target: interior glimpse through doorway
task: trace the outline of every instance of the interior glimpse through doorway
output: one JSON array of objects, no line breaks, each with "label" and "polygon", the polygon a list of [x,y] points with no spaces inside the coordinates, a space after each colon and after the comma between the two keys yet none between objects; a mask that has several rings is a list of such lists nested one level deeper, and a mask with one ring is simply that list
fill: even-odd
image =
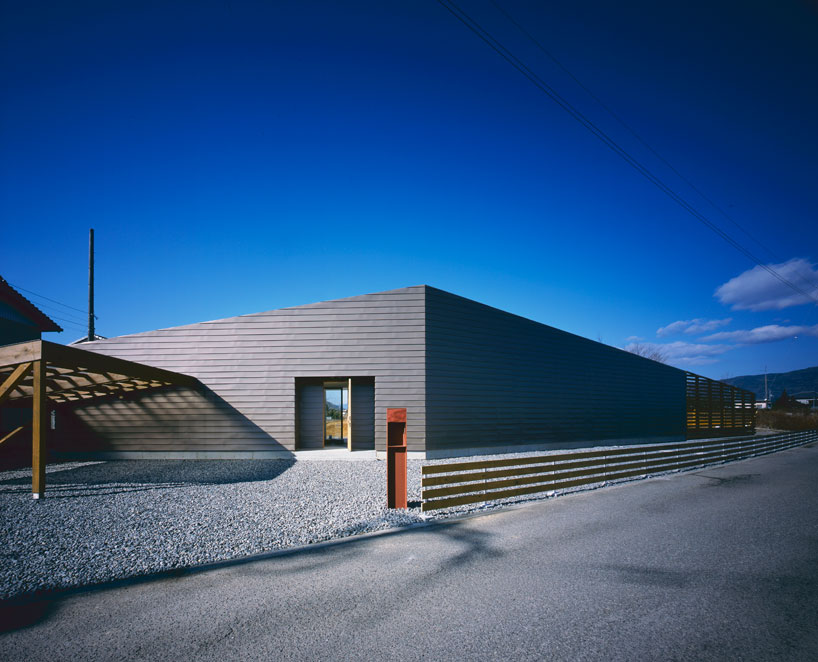
[{"label": "interior glimpse through doorway", "polygon": [[349,381],[343,382],[325,382],[324,387],[324,447],[346,447],[350,449],[351,444],[349,406]]}]

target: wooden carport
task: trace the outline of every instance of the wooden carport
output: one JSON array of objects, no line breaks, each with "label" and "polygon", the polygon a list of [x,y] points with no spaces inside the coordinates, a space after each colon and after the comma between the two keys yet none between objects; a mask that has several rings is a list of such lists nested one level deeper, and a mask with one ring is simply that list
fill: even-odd
[{"label": "wooden carport", "polygon": [[[49,402],[58,403],[79,402],[131,392],[170,386],[196,387],[199,383],[194,377],[81,349],[39,340],[0,347],[0,403],[7,400],[33,399],[32,433],[32,492],[35,499],[42,497],[45,491],[46,444],[49,425]],[[0,444],[24,430],[22,425],[0,439]]]}]

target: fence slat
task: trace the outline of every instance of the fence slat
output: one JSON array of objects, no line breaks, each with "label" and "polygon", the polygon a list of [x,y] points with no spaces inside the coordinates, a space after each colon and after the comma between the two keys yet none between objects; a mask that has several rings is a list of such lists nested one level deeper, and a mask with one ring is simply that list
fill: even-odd
[{"label": "fence slat", "polygon": [[[705,452],[693,449],[686,454],[672,456],[653,453],[651,460],[644,458],[635,462],[599,465],[596,471],[579,470],[575,471],[563,471],[564,465],[557,467],[548,467],[538,475],[502,480],[484,480],[479,487],[472,484],[462,484],[434,489],[424,490],[423,497],[431,499],[437,497],[473,492],[477,489],[488,490],[547,482],[553,483],[564,479],[599,476],[601,480],[606,480],[606,476],[614,473],[619,474],[625,471],[636,470],[636,475],[684,467],[703,465],[709,460],[720,461],[746,455],[751,449],[746,448],[733,453],[726,453],[722,450]],[[448,479],[455,478],[460,479],[460,476],[449,476]]]},{"label": "fence slat", "polygon": [[[683,449],[694,446],[710,445],[714,446],[725,442],[721,440],[710,440],[706,442],[696,441],[689,441],[667,444],[649,444],[620,448],[612,448],[588,451],[582,450],[572,453],[555,454],[520,458],[502,459],[433,465],[423,465],[422,470],[423,475],[439,473],[447,473],[466,470],[486,469],[542,463],[567,460],[574,460],[578,458],[589,458],[638,453],[645,449],[649,449],[654,451]],[[754,438],[751,436],[736,438],[731,438],[730,442]]]},{"label": "fence slat", "polygon": [[[462,483],[487,480],[504,477],[528,475],[553,472],[555,463],[564,459],[587,458],[587,454],[577,453],[555,455],[539,456],[535,458],[523,458],[516,460],[503,460],[505,467],[509,461],[521,465],[523,460],[537,460],[537,466],[520,467],[494,471],[485,470],[458,474],[456,482]],[[592,454],[601,456],[593,459],[576,462],[566,462],[560,465],[559,469],[569,469],[610,465],[609,457],[617,457],[622,463],[631,460],[630,456],[648,459],[666,457],[673,451],[661,450],[654,452],[658,448],[667,448],[667,446],[644,446],[625,449],[612,449],[606,453],[598,452]],[[671,447],[682,455],[713,447],[724,449],[741,444],[741,440],[723,440],[706,443],[689,442]],[[446,475],[425,476],[425,471],[421,485],[427,487],[453,483],[452,476]],[[453,467],[465,467],[473,470],[472,462],[446,465],[427,465],[439,467],[447,467],[449,472],[456,471]],[[474,465],[485,465],[487,462],[475,462]]]},{"label": "fence slat", "polygon": [[[760,436],[668,444],[648,445],[521,458],[428,465],[423,467],[423,511],[585,485],[731,461],[791,448],[818,440],[818,430]],[[497,467],[501,470],[486,471]]]}]

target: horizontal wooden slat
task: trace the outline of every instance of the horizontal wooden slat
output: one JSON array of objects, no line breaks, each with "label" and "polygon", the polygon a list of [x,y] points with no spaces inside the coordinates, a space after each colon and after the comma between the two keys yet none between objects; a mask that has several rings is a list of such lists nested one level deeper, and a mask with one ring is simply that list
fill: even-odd
[{"label": "horizontal wooden slat", "polygon": [[[612,474],[621,475],[625,471],[636,470],[635,475],[689,466],[696,466],[711,460],[731,459],[753,451],[754,447],[750,449],[746,448],[735,452],[725,452],[718,450],[703,452],[693,450],[680,456],[676,455],[655,456],[655,461],[642,461],[620,464],[597,465],[596,471],[581,470],[569,471],[552,470],[550,477],[553,485],[570,478],[591,477],[595,476],[605,481]],[[487,480],[478,487],[473,484],[456,485],[452,487],[427,490],[423,492],[424,498],[428,498],[472,492],[476,489],[491,490],[507,487],[540,483],[547,479],[544,475],[506,480]],[[758,446],[765,448],[771,444]]]},{"label": "horizontal wooden slat", "polygon": [[[671,470],[677,470],[736,460],[793,447],[818,439],[818,430],[812,431],[747,438],[740,440],[717,440],[705,443],[670,444],[678,448],[669,452],[655,452],[661,445],[615,449],[621,456],[629,451],[633,457],[626,457],[624,462],[605,463],[596,459],[586,462],[553,463],[546,466],[531,467],[529,461],[540,461],[544,458],[554,457],[569,458],[571,454],[468,463],[455,463],[448,465],[428,465],[436,468],[447,467],[451,471],[457,466],[473,468],[473,465],[502,462],[501,466],[510,466],[515,461],[521,470],[517,477],[511,477],[513,470],[433,476],[423,480],[450,486],[423,490],[423,511],[530,494],[646,475]],[[462,482],[473,481],[478,474],[485,478],[480,482]],[[593,451],[596,456],[605,451]],[[484,480],[489,477],[504,479]],[[575,469],[582,464],[589,465]]]},{"label": "horizontal wooden slat", "polygon": [[[559,472],[566,470],[597,467],[616,467],[625,466],[621,463],[638,458],[642,465],[653,459],[680,458],[693,454],[699,454],[711,448],[718,448],[715,453],[728,451],[742,443],[731,441],[725,442],[718,441],[713,443],[682,446],[677,452],[669,451],[652,452],[658,447],[634,448],[627,456],[613,453],[600,456],[595,459],[576,462],[551,463],[494,471],[487,471],[446,475],[438,475],[422,478],[422,487],[479,481],[486,481],[496,478]],[[581,454],[540,457],[545,458],[575,458]],[[609,457],[618,457],[616,464],[610,462]]]},{"label": "horizontal wooden slat", "polygon": [[[644,475],[645,470],[633,470],[633,471],[604,474],[597,474],[580,479],[547,483],[542,483],[532,486],[479,494],[470,494],[463,496],[422,502],[422,510],[426,511],[459,505],[463,505],[485,501],[537,493],[558,489],[563,489],[622,479]],[[758,450],[751,452],[744,452],[724,457],[724,461],[740,459],[759,454],[764,451]],[[674,469],[690,468],[703,465],[702,461],[693,461],[675,465]],[[788,448],[798,444],[782,445],[782,448]],[[769,447],[779,448],[777,443]]]},{"label": "horizontal wooden slat", "polygon": [[746,429],[753,430],[755,422],[754,394],[730,385],[687,372],[686,377],[686,425],[688,438],[728,435],[732,432],[740,433]]},{"label": "horizontal wooden slat", "polygon": [[693,447],[697,448],[724,444],[720,439],[705,443],[699,442],[683,442],[671,444],[657,444],[588,451],[517,458],[432,465],[423,465],[422,474],[448,473],[458,471],[485,469],[561,461],[614,456],[646,452],[663,451],[671,451]]}]

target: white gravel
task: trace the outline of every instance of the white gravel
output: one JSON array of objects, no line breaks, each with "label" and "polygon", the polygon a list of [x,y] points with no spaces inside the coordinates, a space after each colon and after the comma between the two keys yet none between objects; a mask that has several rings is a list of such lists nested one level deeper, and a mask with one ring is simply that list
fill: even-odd
[{"label": "white gravel", "polygon": [[250,555],[420,522],[420,461],[409,461],[410,500],[415,502],[408,511],[386,510],[386,463],[382,461],[340,461],[236,460],[170,461],[152,460],[91,462],[58,464],[48,466],[46,496],[38,502],[31,498],[31,470],[0,472],[0,599],[46,589],[79,586]]},{"label": "white gravel", "polygon": [[597,488],[607,483],[420,513],[420,465],[500,457],[507,458],[548,454],[535,452],[440,460],[408,460],[408,511],[386,509],[386,462],[375,460],[340,461],[242,460],[148,460],[77,462],[48,465],[46,498],[38,501],[31,499],[31,470],[0,471],[0,599],[52,589],[75,587],[242,557],[470,512],[477,512],[571,492]]}]

